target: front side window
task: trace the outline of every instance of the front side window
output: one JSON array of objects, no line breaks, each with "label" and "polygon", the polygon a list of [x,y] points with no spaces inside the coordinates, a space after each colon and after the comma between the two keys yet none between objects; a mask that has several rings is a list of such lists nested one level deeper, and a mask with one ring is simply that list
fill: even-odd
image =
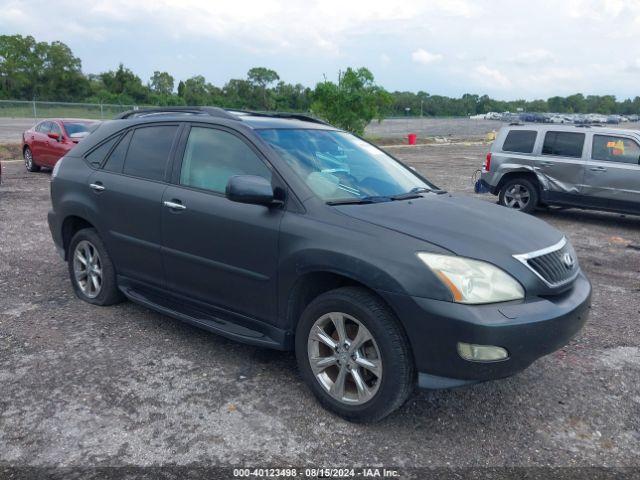
[{"label": "front side window", "polygon": [[548,131],[545,136],[542,152],[543,155],[551,155],[580,158],[581,157],[584,143],[585,135],[584,133],[567,132],[558,132]]},{"label": "front side window", "polygon": [[135,130],[131,139],[123,169],[123,173],[152,180],[163,180],[166,167],[175,135],[179,126],[168,125],[161,126],[156,126],[142,127]]},{"label": "front side window", "polygon": [[50,132],[53,133],[57,134],[61,136],[62,134],[60,127],[57,123],[53,122],[50,122]]},{"label": "front side window", "polygon": [[536,131],[528,130],[511,130],[507,135],[502,148],[503,151],[521,153],[532,153],[536,139],[537,133]]},{"label": "front side window", "polygon": [[247,144],[231,133],[216,129],[200,127],[193,127],[190,131],[181,167],[180,184],[187,186],[208,190],[224,194],[229,178],[235,175],[255,175],[271,180],[271,171]]},{"label": "front side window", "polygon": [[434,189],[434,186],[426,182],[384,152],[362,140],[346,132],[325,130],[305,129],[263,129],[256,132],[275,149],[316,195],[325,201],[336,201],[376,197],[376,201],[390,200],[389,197],[423,189]]},{"label": "front side window", "polygon": [[640,148],[634,140],[628,138],[604,135],[594,135],[592,147],[592,158],[596,160],[635,164],[637,166],[640,162]]}]

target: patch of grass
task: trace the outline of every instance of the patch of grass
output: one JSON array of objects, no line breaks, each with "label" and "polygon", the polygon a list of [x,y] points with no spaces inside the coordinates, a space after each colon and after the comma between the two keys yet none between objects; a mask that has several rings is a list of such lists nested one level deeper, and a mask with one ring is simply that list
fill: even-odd
[{"label": "patch of grass", "polygon": [[21,143],[7,143],[5,144],[0,144],[0,161],[4,161],[15,160],[22,158],[21,147]]}]

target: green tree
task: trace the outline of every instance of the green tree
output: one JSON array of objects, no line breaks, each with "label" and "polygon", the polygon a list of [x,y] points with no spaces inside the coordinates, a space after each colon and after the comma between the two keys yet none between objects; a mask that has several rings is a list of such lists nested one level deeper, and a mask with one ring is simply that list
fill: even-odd
[{"label": "green tree", "polygon": [[263,110],[269,110],[273,108],[273,102],[268,87],[280,79],[279,75],[273,70],[262,67],[254,67],[249,70],[247,74],[247,80],[256,90],[254,98],[254,102],[255,108]]},{"label": "green tree", "polygon": [[351,132],[362,135],[367,124],[375,118],[382,119],[383,113],[391,104],[392,100],[391,95],[381,87],[375,84],[373,74],[366,68],[353,69],[348,67],[345,72],[340,72],[337,84],[326,80],[324,82],[318,83],[313,93],[312,111],[332,123]]},{"label": "green tree", "polygon": [[154,71],[149,84],[151,90],[155,93],[162,95],[172,95],[174,88],[174,77],[167,72]]}]

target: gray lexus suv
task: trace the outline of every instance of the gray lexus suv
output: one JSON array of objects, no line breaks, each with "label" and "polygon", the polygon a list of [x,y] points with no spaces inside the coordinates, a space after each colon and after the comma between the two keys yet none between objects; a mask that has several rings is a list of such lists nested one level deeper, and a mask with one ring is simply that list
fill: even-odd
[{"label": "gray lexus suv", "polygon": [[560,231],[533,217],[484,202],[447,193],[383,151],[357,137],[312,118],[293,114],[264,114],[203,107],[132,111],[103,124],[58,162],[52,174],[49,225],[58,252],[66,260],[73,289],[80,299],[96,305],[109,306],[126,298],[174,318],[248,344],[295,352],[301,376],[324,406],[351,421],[374,421],[402,405],[416,385],[423,388],[445,388],[505,377],[523,370],[538,358],[563,346],[579,331],[587,318],[592,290],[569,241]]},{"label": "gray lexus suv", "polygon": [[499,196],[499,204],[529,213],[539,205],[554,205],[640,214],[640,131],[591,126],[530,125],[512,124],[500,130],[486,158],[476,191],[488,191]]}]

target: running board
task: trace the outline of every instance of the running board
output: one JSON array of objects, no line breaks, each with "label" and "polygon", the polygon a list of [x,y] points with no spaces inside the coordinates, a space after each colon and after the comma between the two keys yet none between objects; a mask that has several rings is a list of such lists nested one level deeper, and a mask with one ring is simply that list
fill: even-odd
[{"label": "running board", "polygon": [[287,349],[286,343],[280,342],[261,332],[238,324],[177,301],[127,287],[120,287],[121,291],[132,301],[163,314],[200,328],[236,341],[252,345],[282,350]]}]

